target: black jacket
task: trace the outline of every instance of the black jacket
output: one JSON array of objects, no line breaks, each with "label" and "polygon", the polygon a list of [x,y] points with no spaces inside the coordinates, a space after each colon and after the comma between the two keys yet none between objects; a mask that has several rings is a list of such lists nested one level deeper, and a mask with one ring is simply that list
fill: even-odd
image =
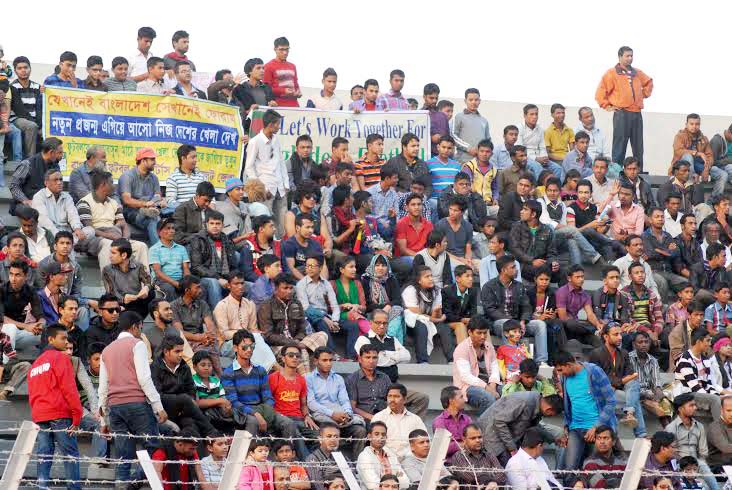
[{"label": "black jacket", "polygon": [[531,262],[536,259],[544,259],[548,262],[552,262],[557,261],[557,252],[552,229],[547,224],[540,224],[535,234],[532,234],[527,223],[521,222],[519,224],[515,224],[511,227],[509,244],[511,252],[521,264],[522,268],[522,274],[525,269],[533,269]]},{"label": "black jacket", "polygon": [[485,316],[492,320],[509,319],[522,320],[527,321],[531,320],[532,313],[525,287],[521,282],[513,280],[510,286],[512,293],[512,305],[510,315],[506,315],[504,307],[505,302],[505,288],[499,278],[495,278],[484,284],[481,293],[481,301]]},{"label": "black jacket", "polygon": [[[184,246],[190,243],[193,235],[204,229],[204,224],[201,217],[201,211],[195,203],[194,199],[190,199],[177,207],[174,212],[173,216],[176,232],[175,231],[174,241]],[[206,209],[205,213],[209,212]]]},{"label": "black jacket", "polygon": [[[640,182],[639,187],[639,195],[636,195],[634,201],[642,206],[647,215],[652,207],[657,205],[652,193],[651,187],[641,176],[637,176]],[[621,184],[628,183],[633,186],[634,190],[636,188],[635,184],[631,183],[627,176],[621,171],[618,178]]]},{"label": "black jacket", "polygon": [[629,359],[628,352],[622,348],[618,349],[616,357],[614,361],[606,347],[604,345],[591,351],[589,358],[589,362],[593,363],[602,368],[606,373],[613,388],[621,391],[624,387],[622,381],[623,378],[635,372]]},{"label": "black jacket", "polygon": [[118,325],[115,325],[112,329],[108,329],[103,326],[101,316],[97,315],[91,320],[89,328],[86,332],[87,342],[89,346],[96,343],[102,344],[106,347],[107,346],[116,339],[120,332]]},{"label": "black jacket", "polygon": [[454,284],[444,288],[442,291],[442,301],[443,311],[446,317],[446,323],[459,322],[464,318],[471,318],[477,315],[478,291],[477,287],[471,287],[467,290],[465,299],[461,300],[457,293],[458,285]]},{"label": "black jacket", "polygon": [[[396,305],[402,306],[402,302],[401,289],[398,281],[395,276],[391,275],[387,280],[384,287],[389,298],[391,307]],[[375,304],[371,298],[370,281],[366,278],[362,277],[361,282],[363,287],[366,300],[367,309],[367,313],[377,309],[383,308],[386,304]]]},{"label": "black jacket", "polygon": [[[205,100],[207,100],[207,96],[206,93],[201,90],[196,88],[197,87],[191,87],[193,88],[193,92],[196,93],[198,99]],[[184,93],[183,88],[179,85],[177,85],[174,89],[175,93],[178,95],[188,97],[188,95]]]},{"label": "black jacket", "polygon": [[[202,278],[223,278],[224,274],[222,269],[215,264],[211,245],[212,240],[206,230],[202,230],[192,237],[187,248],[191,259],[191,273]],[[229,273],[235,271],[238,267],[238,263],[236,259],[236,253],[233,242],[224,234],[220,234],[223,248],[222,257],[227,257]]]},{"label": "black jacket", "polygon": [[[621,324],[630,322],[630,315],[632,311],[632,306],[630,297],[626,294],[618,290],[615,296],[615,301],[618,303],[614,305],[613,321],[621,323]],[[604,287],[602,287],[592,293],[592,300],[593,310],[598,319],[601,320],[604,318],[608,302],[608,294],[604,291]]]},{"label": "black jacket", "polygon": [[[293,182],[295,186],[295,190],[303,181],[302,171],[303,167],[303,159],[294,151],[289,160],[291,166]],[[317,165],[311,158],[310,161],[310,167]],[[316,229],[318,236],[320,233],[320,227],[314,229]]]},{"label": "black jacket", "polygon": [[694,291],[698,291],[700,289],[705,289],[710,291],[714,291],[714,288],[717,283],[722,282],[730,283],[732,278],[730,273],[723,267],[717,268],[713,275],[712,271],[707,269],[702,261],[700,261],[692,265],[690,269],[690,281]]},{"label": "black jacket", "polygon": [[186,394],[195,399],[195,387],[193,382],[191,370],[183,359],[174,373],[166,366],[161,355],[155,358],[151,365],[151,373],[153,382],[159,394],[164,395],[169,395]]},{"label": "black jacket", "polygon": [[695,184],[690,186],[682,187],[674,184],[673,181],[676,179],[672,178],[658,187],[657,194],[657,201],[661,206],[665,206],[665,200],[672,192],[680,194],[682,198],[681,206],[679,212],[684,213],[693,212],[693,208],[698,204],[704,202],[704,191],[701,185]]},{"label": "black jacket", "polygon": [[674,270],[678,275],[684,268],[691,270],[691,267],[695,264],[703,262],[703,256],[700,244],[693,237],[689,243],[685,243],[682,234],[673,239],[677,246],[678,252],[674,258]]},{"label": "black jacket", "polygon": [[525,201],[522,201],[519,195],[515,191],[504,194],[500,197],[498,214],[497,219],[497,227],[498,231],[508,231],[512,229],[514,225],[520,222],[520,212],[523,207]]},{"label": "black jacket", "polygon": [[[398,174],[397,190],[400,192],[410,192],[410,188],[413,180],[422,175],[429,175],[429,169],[423,160],[417,158],[414,164],[410,166],[403,155],[403,153],[399,153],[398,155],[389,159],[386,163],[396,167]],[[431,185],[425,189],[424,193],[425,197],[431,195],[432,189]]]},{"label": "black jacket", "polygon": [[[485,202],[481,195],[471,191],[466,198],[468,216],[468,220],[473,226],[474,231],[481,232],[479,224],[481,219],[487,216],[487,210]],[[456,194],[452,185],[450,185],[438,196],[438,215],[440,219],[447,217],[449,213],[449,204],[451,200]]]}]

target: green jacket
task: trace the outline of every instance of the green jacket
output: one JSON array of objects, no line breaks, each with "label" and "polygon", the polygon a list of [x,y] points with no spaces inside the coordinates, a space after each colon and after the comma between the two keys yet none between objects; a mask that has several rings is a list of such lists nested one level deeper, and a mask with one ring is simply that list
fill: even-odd
[{"label": "green jacket", "polygon": [[[535,382],[531,391],[536,391],[542,393],[542,398],[556,393],[556,389],[551,382],[542,377],[538,377]],[[527,391],[521,382],[517,381],[518,382],[509,382],[503,385],[502,396],[505,396],[514,393]]]}]

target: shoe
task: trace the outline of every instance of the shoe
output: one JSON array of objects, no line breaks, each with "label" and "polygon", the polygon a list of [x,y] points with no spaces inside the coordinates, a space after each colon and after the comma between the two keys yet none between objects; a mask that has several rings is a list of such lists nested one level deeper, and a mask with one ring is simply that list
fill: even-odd
[{"label": "shoe", "polygon": [[1,392],[0,390],[0,401],[7,401],[9,396],[12,393],[6,390],[2,390]]},{"label": "shoe", "polygon": [[545,362],[541,362],[539,365],[539,369],[552,369],[552,367],[548,364]]},{"label": "shoe", "polygon": [[620,421],[620,423],[632,429],[636,428],[638,426],[638,422],[633,413],[626,413],[625,417],[624,417]]},{"label": "shoe", "polygon": [[148,207],[145,208],[141,208],[139,211],[140,214],[148,218],[156,218],[160,216],[160,211],[158,208]]}]

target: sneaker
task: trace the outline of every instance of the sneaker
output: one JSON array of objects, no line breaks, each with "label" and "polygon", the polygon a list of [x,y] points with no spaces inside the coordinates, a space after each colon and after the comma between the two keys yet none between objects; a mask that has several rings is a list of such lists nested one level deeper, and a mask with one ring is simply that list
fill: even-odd
[{"label": "sneaker", "polygon": [[545,362],[541,362],[539,365],[539,369],[552,369],[552,367],[548,364]]},{"label": "sneaker", "polygon": [[139,211],[140,214],[148,218],[156,218],[160,216],[160,210],[157,208],[151,207],[147,207],[145,208],[141,208]]},{"label": "sneaker", "polygon": [[620,421],[621,424],[623,424],[632,429],[636,428],[638,426],[638,422],[633,413],[626,413],[626,414]]}]

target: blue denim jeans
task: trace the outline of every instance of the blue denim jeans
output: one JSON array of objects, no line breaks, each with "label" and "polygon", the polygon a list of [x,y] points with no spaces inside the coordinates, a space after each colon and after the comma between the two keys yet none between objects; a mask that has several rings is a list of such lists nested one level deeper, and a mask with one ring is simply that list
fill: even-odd
[{"label": "blue denim jeans", "polygon": [[527,169],[531,172],[534,177],[534,179],[538,181],[539,176],[543,170],[550,170],[562,183],[564,182],[565,172],[561,165],[554,162],[550,161],[545,165],[543,165],[538,162],[534,160],[529,160],[527,163]]},{"label": "blue denim jeans", "polygon": [[[533,336],[535,340],[534,344],[535,346],[534,359],[537,363],[548,362],[547,330],[547,327],[545,322],[541,320],[531,320],[526,325],[526,336]],[[505,339],[502,328],[507,319],[500,320],[496,320],[493,325],[493,333],[505,343]]]},{"label": "blue denim jeans", "polygon": [[[38,484],[41,489],[48,489],[47,485],[50,478],[53,456],[57,448],[61,455],[76,458],[80,456],[76,437],[65,432],[44,432],[43,429],[58,430],[66,429],[72,425],[71,419],[65,418],[38,423],[42,430],[37,435],[37,451],[39,459],[37,470]],[[80,481],[80,468],[78,458],[76,461],[68,460],[64,462],[65,472],[65,478],[69,480]],[[80,483],[68,483],[66,487],[70,490],[80,490]]]},{"label": "blue denim jeans", "polygon": [[645,437],[647,434],[640,398],[640,388],[638,380],[635,379],[624,385],[624,390],[615,390],[617,405],[619,408],[624,403],[622,410],[627,413],[633,413],[638,422],[638,426],[633,430],[636,437]]},{"label": "blue denim jeans", "polygon": [[159,241],[159,238],[157,230],[157,224],[161,219],[158,217],[147,217],[141,214],[138,209],[128,208],[124,210],[124,218],[130,223],[140,228],[145,229],[148,235],[149,243],[150,247]]},{"label": "blue denim jeans", "polygon": [[[570,429],[568,435],[568,443],[564,453],[564,458],[560,465],[561,469],[572,470],[581,469],[588,443],[583,439],[588,429]],[[567,479],[573,479],[574,475],[568,475],[565,479],[565,484],[567,484]]]},{"label": "blue denim jeans", "polygon": [[[105,438],[97,434],[93,434],[91,442],[91,457],[102,458],[106,458],[107,456],[108,444]],[[87,413],[81,418],[80,428],[82,431],[97,432],[100,430],[100,423],[91,414]]]},{"label": "blue denim jeans", "polygon": [[[157,420],[150,405],[145,402],[138,402],[110,406],[109,413],[110,431],[115,433],[159,436]],[[137,459],[136,448],[138,440],[150,454],[159,447],[158,438],[138,439],[122,436],[115,436],[114,443],[116,457],[120,459]],[[121,481],[130,481],[131,465],[127,463],[117,465],[115,479]],[[143,477],[142,469],[138,467],[134,479],[139,479]]]},{"label": "blue denim jeans", "polygon": [[[474,386],[470,386],[467,390],[467,400],[470,405],[476,409],[477,416],[482,415],[496,400],[495,396],[484,389]],[[500,388],[497,387],[497,392],[500,392]]]},{"label": "blue denim jeans", "polygon": [[[13,124],[9,124],[10,132],[6,134],[0,134],[0,160],[2,160],[2,150],[7,136],[11,143],[12,153],[11,159],[14,161],[21,161],[23,158],[23,143],[22,132]],[[3,178],[2,176],[4,186],[4,175]]]},{"label": "blue denim jeans", "polygon": [[[205,291],[207,296],[207,302],[212,311],[216,306],[223,298],[225,296],[223,287],[219,284],[218,279],[213,278],[203,277],[201,280],[201,285]],[[225,293],[228,294],[228,291]]]},{"label": "blue denim jeans", "polygon": [[554,230],[555,238],[560,246],[565,243],[570,256],[570,261],[572,264],[593,263],[601,256],[595,248],[594,248],[583,234],[575,226],[565,226]]}]

